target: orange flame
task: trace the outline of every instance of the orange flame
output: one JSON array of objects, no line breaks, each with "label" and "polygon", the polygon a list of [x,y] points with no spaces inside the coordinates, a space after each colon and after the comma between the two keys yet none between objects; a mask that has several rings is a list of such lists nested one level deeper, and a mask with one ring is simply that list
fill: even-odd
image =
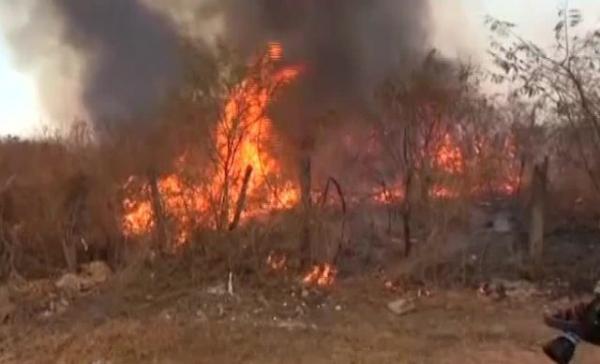
[{"label": "orange flame", "polygon": [[[251,171],[246,187],[246,218],[264,211],[293,207],[299,200],[298,188],[288,180],[271,187],[266,179],[270,176],[278,176],[282,173],[279,161],[272,155],[267,147],[267,141],[272,140],[274,132],[271,121],[266,114],[267,109],[279,89],[295,80],[301,72],[301,67],[286,67],[278,70],[273,63],[283,58],[283,49],[280,43],[270,43],[266,55],[260,58],[249,74],[231,93],[223,108],[223,114],[214,131],[216,168],[205,173],[208,184],[197,181],[187,182],[183,176],[193,164],[187,162],[185,154],[174,162],[174,173],[160,178],[157,183],[162,208],[172,227],[175,243],[181,244],[188,240],[193,229],[200,226],[219,226],[219,218],[225,218],[228,223],[232,220],[243,183],[245,170]],[[149,233],[155,224],[153,204],[150,195],[151,190],[148,183],[143,183],[141,187],[126,197],[122,203],[123,212],[122,227],[124,235],[134,237]],[[132,177],[125,185],[125,190],[130,192],[132,183],[140,179]],[[212,218],[213,225],[207,221]]]},{"label": "orange flame", "polygon": [[280,61],[283,57],[283,47],[281,43],[277,42],[270,42],[268,46],[268,52],[269,56],[272,61]]},{"label": "orange flame", "polygon": [[328,264],[323,264],[321,265],[316,265],[312,268],[310,272],[305,275],[303,279],[303,283],[307,285],[315,285],[321,287],[326,287],[330,286],[334,284],[337,274],[337,270],[334,265]]},{"label": "orange flame", "polygon": [[287,256],[284,254],[278,254],[274,252],[271,252],[268,257],[267,260],[267,264],[270,270],[275,271],[282,271],[286,269],[287,267]]},{"label": "orange flame", "polygon": [[[485,138],[480,138],[475,141],[475,151],[476,159],[467,161],[462,150],[457,144],[451,133],[445,133],[438,144],[429,150],[433,160],[433,166],[445,177],[430,187],[428,193],[430,197],[441,200],[450,200],[460,198],[461,190],[456,182],[466,183],[469,171],[466,165],[475,166],[479,163],[487,163],[484,157],[490,152],[500,154],[502,158],[497,167],[500,172],[492,181],[476,183],[464,189],[474,195],[476,195],[484,191],[511,195],[517,192],[521,177],[518,168],[514,168],[517,160],[517,148],[514,138],[509,137],[505,139],[500,151],[493,148]],[[371,200],[377,203],[386,204],[401,202],[405,199],[405,193],[401,184],[395,184],[390,188],[374,188]],[[456,177],[461,178],[458,182]],[[422,157],[426,157],[425,152]]]},{"label": "orange flame", "polygon": [[404,188],[401,186],[395,185],[388,188],[383,187],[375,188],[373,194],[372,200],[376,202],[382,204],[388,204],[398,202],[404,200],[405,196]]},{"label": "orange flame", "polygon": [[443,171],[450,174],[461,174],[464,170],[464,159],[463,154],[459,147],[454,142],[450,134],[446,133],[435,154],[435,164]]}]

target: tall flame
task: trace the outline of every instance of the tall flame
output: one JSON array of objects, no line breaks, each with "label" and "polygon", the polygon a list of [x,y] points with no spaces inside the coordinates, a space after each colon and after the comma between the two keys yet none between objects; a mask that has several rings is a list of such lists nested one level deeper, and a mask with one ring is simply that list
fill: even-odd
[{"label": "tall flame", "polygon": [[[159,178],[157,185],[162,209],[171,224],[175,242],[180,244],[188,241],[194,228],[204,226],[219,227],[219,219],[224,219],[228,224],[234,217],[236,204],[240,198],[243,187],[247,196],[246,217],[268,210],[290,208],[299,201],[299,192],[295,185],[289,181],[270,188],[267,178],[281,174],[281,164],[270,152],[266,142],[274,138],[273,125],[266,112],[277,91],[295,80],[302,70],[297,66],[279,68],[274,65],[283,58],[283,47],[275,41],[269,45],[266,55],[260,58],[244,80],[234,88],[224,106],[222,116],[214,129],[214,154],[215,166],[208,173],[205,184],[198,181],[186,181],[183,177],[192,164],[187,162],[186,153],[175,161],[172,174]],[[131,177],[124,187],[130,193],[122,202],[123,211],[122,230],[126,236],[138,236],[146,234],[152,230],[156,222],[149,183],[143,183],[136,189],[134,185],[140,178]],[[250,172],[244,186],[244,171]]]}]

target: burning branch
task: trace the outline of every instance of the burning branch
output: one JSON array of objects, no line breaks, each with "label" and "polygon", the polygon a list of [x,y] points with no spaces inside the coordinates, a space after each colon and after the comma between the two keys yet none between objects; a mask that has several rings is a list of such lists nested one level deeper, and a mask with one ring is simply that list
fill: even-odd
[{"label": "burning branch", "polygon": [[252,174],[253,170],[252,166],[247,166],[240,191],[233,220],[229,226],[229,231],[234,230],[238,226],[240,219],[241,215],[243,211],[246,199],[249,182]]}]

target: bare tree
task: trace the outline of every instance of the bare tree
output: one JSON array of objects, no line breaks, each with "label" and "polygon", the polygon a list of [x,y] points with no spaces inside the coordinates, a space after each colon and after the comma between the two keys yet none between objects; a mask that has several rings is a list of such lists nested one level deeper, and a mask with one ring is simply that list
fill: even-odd
[{"label": "bare tree", "polygon": [[[404,198],[400,201],[403,230],[404,250],[405,256],[409,256],[412,250],[412,229],[415,204],[427,202],[431,185],[436,177],[434,171],[433,150],[452,128],[450,113],[459,83],[452,63],[440,59],[433,50],[423,62],[422,67],[414,72],[411,76],[389,81],[382,88],[380,94],[383,113],[376,126],[384,146],[386,159],[391,169],[381,174],[395,181],[401,181],[401,188]],[[389,183],[381,181],[384,186]]]},{"label": "bare tree", "polygon": [[587,174],[597,193],[600,194],[600,92],[597,86],[600,81],[600,29],[588,31],[581,29],[582,13],[577,9],[571,9],[567,6],[559,11],[557,23],[554,28],[554,51],[548,51],[536,44],[520,36],[515,30],[515,24],[491,18],[486,20],[496,37],[491,43],[490,53],[501,71],[493,75],[493,80],[498,83],[510,82],[515,88],[512,94],[538,106],[538,114],[543,114],[550,124],[568,126],[583,168]]}]

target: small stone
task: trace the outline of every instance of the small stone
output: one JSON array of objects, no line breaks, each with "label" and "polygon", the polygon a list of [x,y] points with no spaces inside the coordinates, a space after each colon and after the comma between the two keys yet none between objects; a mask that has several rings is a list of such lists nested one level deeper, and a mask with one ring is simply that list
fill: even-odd
[{"label": "small stone", "polygon": [[336,305],[335,308],[336,311],[341,311],[342,309],[341,305]]},{"label": "small stone", "polygon": [[412,312],[416,310],[416,305],[414,300],[407,299],[400,299],[391,302],[387,304],[388,309],[397,315],[401,316]]},{"label": "small stone", "polygon": [[173,318],[173,313],[167,310],[166,310],[162,312],[161,315],[162,318],[167,321],[171,321]]},{"label": "small stone", "polygon": [[62,290],[70,292],[79,292],[82,288],[82,282],[81,278],[77,275],[73,273],[65,273],[56,283],[56,287]]},{"label": "small stone", "polygon": [[209,321],[208,320],[208,318],[206,314],[202,310],[198,309],[199,310],[196,310],[195,316],[197,317],[198,321],[203,322]]},{"label": "small stone", "polygon": [[94,283],[99,284],[104,283],[109,280],[113,273],[111,269],[105,262],[101,261],[94,261],[89,263],[82,266],[82,273],[89,277]]},{"label": "small stone", "polygon": [[206,291],[208,294],[220,296],[225,295],[227,292],[227,290],[224,284],[219,284],[208,288]]}]

